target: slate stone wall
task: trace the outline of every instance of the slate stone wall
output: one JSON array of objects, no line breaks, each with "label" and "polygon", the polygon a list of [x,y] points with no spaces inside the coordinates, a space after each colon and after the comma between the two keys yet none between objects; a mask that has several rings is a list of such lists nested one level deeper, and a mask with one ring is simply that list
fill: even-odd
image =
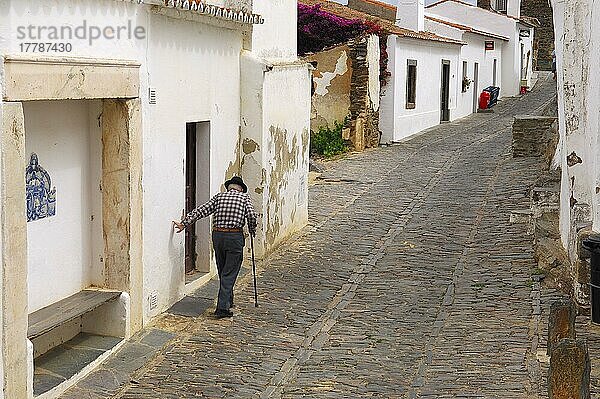
[{"label": "slate stone wall", "polygon": [[379,111],[375,111],[372,106],[370,101],[368,89],[369,81],[369,68],[367,58],[367,53],[368,37],[363,37],[352,41],[350,44],[350,57],[353,63],[353,68],[352,81],[350,93],[350,140],[356,150],[360,151],[366,148],[378,147],[380,138],[379,123]]},{"label": "slate stone wall", "polygon": [[521,15],[537,18],[542,26],[535,29],[534,44],[534,62],[533,66],[535,70],[539,70],[550,71],[552,64],[552,52],[554,48],[554,36],[553,13],[548,0],[522,0],[521,7]]},{"label": "slate stone wall", "polygon": [[552,159],[558,140],[557,125],[556,127],[557,118],[545,116],[516,116],[513,125],[513,139],[512,148],[514,157],[531,156],[544,156],[547,161]]}]

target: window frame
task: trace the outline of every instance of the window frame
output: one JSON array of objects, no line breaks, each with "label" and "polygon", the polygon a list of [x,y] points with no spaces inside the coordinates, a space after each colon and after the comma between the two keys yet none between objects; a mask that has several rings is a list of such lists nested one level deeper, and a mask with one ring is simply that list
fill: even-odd
[{"label": "window frame", "polygon": [[464,86],[466,85],[463,83],[468,77],[468,61],[463,61],[463,70],[461,83],[462,87],[462,93],[466,93],[468,90],[468,86]]},{"label": "window frame", "polygon": [[[417,60],[411,59],[407,59],[406,85],[406,109],[416,109],[417,89],[417,80],[418,72],[417,70],[418,64]],[[410,71],[414,71],[413,75]]]}]

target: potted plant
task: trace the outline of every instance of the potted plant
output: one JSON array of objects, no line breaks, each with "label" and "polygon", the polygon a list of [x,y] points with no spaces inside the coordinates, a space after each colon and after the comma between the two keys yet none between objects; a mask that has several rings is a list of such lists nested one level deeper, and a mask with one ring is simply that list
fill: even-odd
[{"label": "potted plant", "polygon": [[465,76],[462,81],[462,92],[466,92],[470,87],[470,85],[474,81]]}]

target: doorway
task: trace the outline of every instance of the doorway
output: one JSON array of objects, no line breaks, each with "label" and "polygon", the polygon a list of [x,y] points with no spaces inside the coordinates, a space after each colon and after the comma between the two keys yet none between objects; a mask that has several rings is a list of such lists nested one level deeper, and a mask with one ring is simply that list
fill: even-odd
[{"label": "doorway", "polygon": [[[210,122],[191,122],[186,124],[186,152],[185,175],[186,182],[185,205],[186,214],[210,199]],[[198,221],[187,229],[185,235],[185,264],[186,282],[192,281],[197,277],[201,277],[201,274],[208,273],[210,269],[210,218],[205,218]]]},{"label": "doorway", "polygon": [[441,93],[441,121],[445,122],[450,120],[449,97],[450,91],[450,61],[446,60],[442,60],[442,70]]},{"label": "doorway", "polygon": [[473,84],[474,82],[473,91],[473,113],[476,113],[478,109],[478,94],[479,90],[478,83],[479,65],[478,63],[474,63],[474,71]]}]

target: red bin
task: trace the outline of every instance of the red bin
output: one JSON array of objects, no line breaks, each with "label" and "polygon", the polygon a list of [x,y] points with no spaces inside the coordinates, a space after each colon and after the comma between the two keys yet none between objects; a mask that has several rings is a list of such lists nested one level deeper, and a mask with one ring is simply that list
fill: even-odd
[{"label": "red bin", "polygon": [[479,108],[482,109],[488,109],[489,104],[491,96],[489,92],[488,91],[484,91],[480,94],[479,103]]}]

